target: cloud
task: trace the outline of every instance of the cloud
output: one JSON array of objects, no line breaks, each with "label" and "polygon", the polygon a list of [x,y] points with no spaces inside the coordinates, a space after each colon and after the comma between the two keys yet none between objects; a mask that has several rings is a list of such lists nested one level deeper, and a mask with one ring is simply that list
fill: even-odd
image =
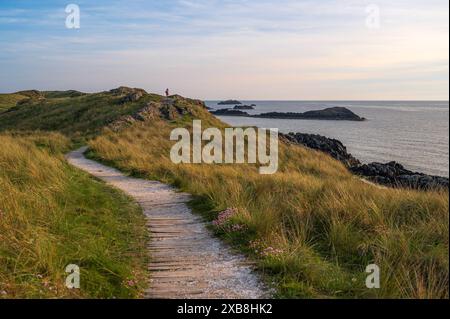
[{"label": "cloud", "polygon": [[[381,28],[377,30],[366,29],[366,5],[372,2],[351,0],[340,1],[258,0],[197,0],[137,1],[98,1],[94,6],[88,1],[80,3],[82,15],[81,29],[77,31],[63,29],[64,12],[59,7],[49,6],[43,9],[23,8],[10,9],[0,15],[0,33],[2,48],[0,66],[4,74],[0,79],[0,89],[10,89],[43,86],[50,88],[55,86],[88,90],[105,89],[114,84],[129,84],[155,91],[170,85],[186,95],[192,95],[202,98],[216,98],[227,97],[285,99],[314,98],[396,98],[395,87],[399,88],[397,97],[448,99],[448,83],[442,79],[448,76],[448,2],[436,0],[426,1],[374,1],[381,9]],[[4,19],[22,19],[23,15],[32,20],[29,26],[22,26],[20,21],[9,21]],[[429,95],[425,89],[417,89],[419,84],[429,89]],[[44,16],[44,21],[36,21]]]}]

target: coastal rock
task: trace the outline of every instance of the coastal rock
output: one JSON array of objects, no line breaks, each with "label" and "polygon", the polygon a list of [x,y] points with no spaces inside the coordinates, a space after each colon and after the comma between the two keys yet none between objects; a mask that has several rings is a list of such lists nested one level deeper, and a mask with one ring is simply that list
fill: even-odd
[{"label": "coastal rock", "polygon": [[364,121],[365,119],[352,112],[352,111],[344,107],[338,107],[323,109],[325,110],[310,111],[303,113],[298,113],[286,112],[288,113],[274,112],[264,113],[256,115],[251,115],[245,112],[242,112],[235,108],[236,109],[222,109],[211,113],[215,115],[228,116],[242,116],[258,118],[279,119],[293,119],[316,120],[335,120],[358,121]]},{"label": "coastal rock", "polygon": [[295,133],[290,133],[288,134],[282,134],[282,136],[288,141],[295,144],[299,144],[315,150],[318,150],[328,154],[334,158],[340,161],[349,168],[356,165],[360,165],[360,162],[349,153],[348,152],[346,147],[339,140],[333,139],[328,138],[320,135],[309,134]]},{"label": "coastal rock", "polygon": [[436,189],[449,189],[449,178],[429,175],[408,170],[400,164],[395,162],[362,164],[361,162],[349,153],[343,143],[337,140],[318,135],[294,133],[288,134],[280,134],[280,138],[285,141],[303,146],[326,153],[338,160],[348,167],[351,172],[378,184],[391,187],[417,189],[423,190]]},{"label": "coastal rock", "polygon": [[175,104],[190,104],[194,105],[199,106],[205,109],[209,109],[206,105],[204,101],[196,99],[186,98],[180,95],[174,95],[170,97],[171,100],[175,102]]},{"label": "coastal rock", "polygon": [[210,112],[213,113],[211,114],[222,116],[237,116],[250,117],[250,116],[247,112],[239,111],[241,110],[229,109],[221,109],[219,110]]},{"label": "coastal rock", "polygon": [[240,105],[243,103],[237,100],[225,100],[227,101],[222,101],[217,104],[220,105]]},{"label": "coastal rock", "polygon": [[121,87],[114,89],[113,89],[109,91],[111,94],[118,95],[128,95],[136,93],[142,94],[143,95],[148,93],[145,90],[137,88],[133,88],[122,86]]},{"label": "coastal rock", "polygon": [[330,120],[336,120],[359,121],[364,121],[365,119],[352,112],[352,111],[344,107],[335,107],[322,110],[310,111],[302,113],[294,113],[290,112],[286,113],[275,112],[265,113],[258,115],[254,115],[253,117],[267,118],[280,119],[307,119]]},{"label": "coastal rock", "polygon": [[385,164],[379,163],[372,163],[351,167],[351,171],[357,174],[368,178],[373,181],[383,185],[391,186],[404,187],[416,189],[424,189],[449,188],[449,179],[444,177],[434,176],[429,175],[408,170],[398,163],[394,162],[390,162]]},{"label": "coastal rock", "polygon": [[164,99],[160,102],[150,102],[131,115],[126,115],[121,117],[109,124],[109,128],[114,131],[119,131],[137,122],[150,122],[157,119],[174,120],[188,114],[193,114],[192,104],[193,105],[207,108],[203,101],[185,98],[181,96],[175,95]]},{"label": "coastal rock", "polygon": [[182,115],[186,114],[184,110],[180,108],[175,107],[173,104],[163,103],[163,104],[160,109],[160,112],[163,118],[167,120],[172,121],[180,117],[180,115]]},{"label": "coastal rock", "polygon": [[140,91],[136,91],[138,92],[134,92],[127,95],[123,98],[121,99],[121,103],[138,102],[144,95],[145,94]]},{"label": "coastal rock", "polygon": [[112,130],[116,132],[137,122],[142,122],[156,119],[161,117],[161,103],[151,102],[133,114],[121,117],[110,124],[109,127]]},{"label": "coastal rock", "polygon": [[143,96],[147,94],[145,90],[137,88],[131,88],[122,86],[122,87],[117,88],[109,91],[109,93],[113,94],[114,95],[123,96],[119,101],[120,104],[130,103],[139,101]]},{"label": "coastal rock", "polygon": [[234,110],[254,110],[256,105],[252,104],[253,105],[238,105],[234,106]]}]

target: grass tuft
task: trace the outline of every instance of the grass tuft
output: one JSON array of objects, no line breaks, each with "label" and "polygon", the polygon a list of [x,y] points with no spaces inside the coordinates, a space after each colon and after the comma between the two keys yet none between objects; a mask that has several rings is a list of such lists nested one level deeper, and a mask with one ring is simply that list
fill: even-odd
[{"label": "grass tuft", "polygon": [[[280,171],[272,176],[259,175],[256,165],[174,165],[168,156],[173,142],[169,141],[170,131],[176,126],[186,126],[186,118],[179,122],[171,123],[156,121],[137,124],[119,132],[106,131],[90,142],[95,157],[128,172],[174,185],[198,197],[193,206],[202,211],[207,220],[214,220],[219,212],[229,208],[237,208],[239,214],[233,217],[231,223],[244,226],[241,232],[218,230],[217,234],[256,260],[260,268],[277,287],[279,297],[317,298],[448,298],[449,294],[447,285],[449,276],[448,255],[448,192],[428,192],[394,189],[383,189],[364,183],[350,173],[340,163],[321,153],[290,145],[280,144]],[[366,267],[374,262],[381,268],[382,288],[373,290],[365,288]],[[211,119],[204,114],[206,124]]]},{"label": "grass tuft", "polygon": [[[19,134],[0,134],[0,298],[132,298],[140,296],[146,282],[146,233],[145,220],[139,207],[121,193],[88,176],[65,163],[62,153],[71,147],[70,140],[58,133],[37,133],[31,135]],[[75,264],[81,267],[81,290],[70,290],[65,287],[65,267],[70,264]],[[139,282],[137,286],[130,286],[128,282]]]}]

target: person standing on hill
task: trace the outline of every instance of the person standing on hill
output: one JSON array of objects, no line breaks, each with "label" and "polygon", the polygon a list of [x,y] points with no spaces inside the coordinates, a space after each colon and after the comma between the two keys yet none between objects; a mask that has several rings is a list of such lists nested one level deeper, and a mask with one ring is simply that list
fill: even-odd
[{"label": "person standing on hill", "polygon": [[167,88],[165,92],[167,98],[168,96],[169,98],[169,89]]}]

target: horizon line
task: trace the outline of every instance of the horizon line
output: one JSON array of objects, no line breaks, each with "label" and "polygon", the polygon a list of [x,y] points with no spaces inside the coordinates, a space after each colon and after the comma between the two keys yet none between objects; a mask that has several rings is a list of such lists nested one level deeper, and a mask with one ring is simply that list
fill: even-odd
[{"label": "horizon line", "polygon": [[[246,99],[234,98],[206,98],[208,99],[200,98],[196,98],[179,94],[172,94],[175,95],[179,95],[187,98],[198,99],[203,101],[210,102],[222,101],[231,100],[261,102],[445,102],[449,103],[450,99],[384,99],[300,99],[259,99],[258,98],[254,99],[244,98]],[[56,90],[48,89],[43,90],[35,89],[25,89],[12,92],[0,92],[0,94],[16,94],[20,92],[27,91],[36,90],[42,92],[52,92],[77,91],[83,93],[89,94],[93,94],[110,91],[108,90],[87,92],[83,91],[79,91],[75,89]],[[163,94],[148,91],[144,89],[147,93],[152,94],[163,96]]]},{"label": "horizon line", "polygon": [[[424,100],[420,99],[416,100],[410,99],[412,100],[394,99],[369,99],[371,100],[363,99],[235,99],[241,101],[246,101],[277,102],[281,101],[286,102],[334,102],[338,101],[349,102],[449,102],[449,100],[444,100],[434,99]],[[205,101],[215,102],[216,101],[225,101],[228,99],[202,99]]]}]

